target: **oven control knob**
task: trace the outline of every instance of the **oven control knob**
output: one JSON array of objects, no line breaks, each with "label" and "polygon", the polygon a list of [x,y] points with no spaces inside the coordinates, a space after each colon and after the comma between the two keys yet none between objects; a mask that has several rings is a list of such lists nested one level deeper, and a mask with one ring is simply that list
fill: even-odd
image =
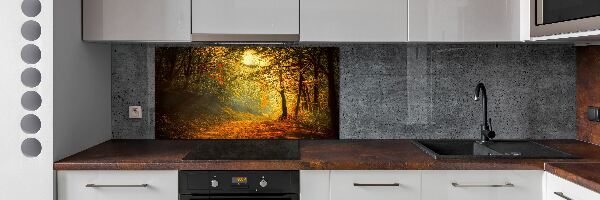
[{"label": "oven control knob", "polygon": [[212,181],[211,179],[210,185],[211,183],[211,187],[215,188],[219,186],[219,185],[218,181],[213,179]]},{"label": "oven control knob", "polygon": [[269,184],[268,183],[266,180],[262,179],[259,183],[260,186],[264,188],[265,187]]}]

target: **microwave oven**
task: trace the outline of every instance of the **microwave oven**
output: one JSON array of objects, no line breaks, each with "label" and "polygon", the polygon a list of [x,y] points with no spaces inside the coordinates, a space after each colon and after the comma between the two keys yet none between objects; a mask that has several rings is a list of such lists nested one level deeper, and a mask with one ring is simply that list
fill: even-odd
[{"label": "microwave oven", "polygon": [[600,30],[600,0],[532,0],[532,22],[531,35],[534,37],[538,37],[573,33],[589,31]]}]

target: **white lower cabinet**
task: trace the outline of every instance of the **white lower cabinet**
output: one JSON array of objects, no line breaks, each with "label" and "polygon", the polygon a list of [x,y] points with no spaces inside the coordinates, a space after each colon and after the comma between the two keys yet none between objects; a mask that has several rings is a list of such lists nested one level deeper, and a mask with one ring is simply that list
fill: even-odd
[{"label": "white lower cabinet", "polygon": [[300,199],[305,200],[329,200],[330,186],[330,170],[301,170],[300,173]]},{"label": "white lower cabinet", "polygon": [[364,171],[357,171],[353,170],[349,171],[337,170],[333,170],[330,176],[330,196],[331,200],[416,200],[420,199],[421,183],[419,171],[399,171],[395,170],[383,171],[372,170]]},{"label": "white lower cabinet", "polygon": [[156,171],[147,170],[135,171],[122,170],[114,171],[105,171],[71,170],[57,171],[57,199],[60,200],[178,200],[178,175],[177,171],[168,170]]},{"label": "white lower cabinet", "polygon": [[529,170],[458,170],[454,171],[440,170],[434,171],[422,171],[422,200],[543,200],[543,190],[542,183],[543,171]]},{"label": "white lower cabinet", "polygon": [[332,171],[322,170],[318,171],[301,171],[301,195],[301,200],[543,200],[543,171],[533,170],[330,170]]},{"label": "white lower cabinet", "polygon": [[[534,170],[302,170],[300,174],[300,200],[307,200],[570,200],[600,200],[600,194],[546,172]],[[178,200],[178,172],[174,170],[116,170],[112,171],[96,170],[66,170],[57,172],[57,200]]]},{"label": "white lower cabinet", "polygon": [[564,179],[550,173],[546,172],[545,177],[546,175],[546,183],[545,200],[600,200],[600,194],[583,187],[574,183],[568,181]]}]

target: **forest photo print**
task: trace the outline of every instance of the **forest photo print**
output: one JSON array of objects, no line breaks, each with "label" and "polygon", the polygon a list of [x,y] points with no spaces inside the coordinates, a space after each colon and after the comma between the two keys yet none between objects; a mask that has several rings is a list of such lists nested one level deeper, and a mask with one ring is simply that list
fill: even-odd
[{"label": "forest photo print", "polygon": [[331,47],[279,47],[257,46],[205,46],[201,47],[158,47],[155,54],[156,112],[156,139],[338,139],[339,129],[339,49]]}]

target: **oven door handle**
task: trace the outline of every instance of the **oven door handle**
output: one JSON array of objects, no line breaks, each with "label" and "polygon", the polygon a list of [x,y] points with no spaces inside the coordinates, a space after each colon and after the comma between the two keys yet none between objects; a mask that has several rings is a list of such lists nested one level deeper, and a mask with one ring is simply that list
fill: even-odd
[{"label": "oven door handle", "polygon": [[298,200],[298,195],[294,194],[274,195],[261,195],[249,194],[247,195],[208,195],[204,196],[184,195],[180,195],[180,200],[201,200],[214,199],[218,200],[220,199],[224,200],[233,199],[246,199],[250,200],[255,199],[275,199]]},{"label": "oven door handle", "polygon": [[180,196],[179,200],[206,200],[210,199],[210,196],[202,196],[186,195],[180,195]]}]

